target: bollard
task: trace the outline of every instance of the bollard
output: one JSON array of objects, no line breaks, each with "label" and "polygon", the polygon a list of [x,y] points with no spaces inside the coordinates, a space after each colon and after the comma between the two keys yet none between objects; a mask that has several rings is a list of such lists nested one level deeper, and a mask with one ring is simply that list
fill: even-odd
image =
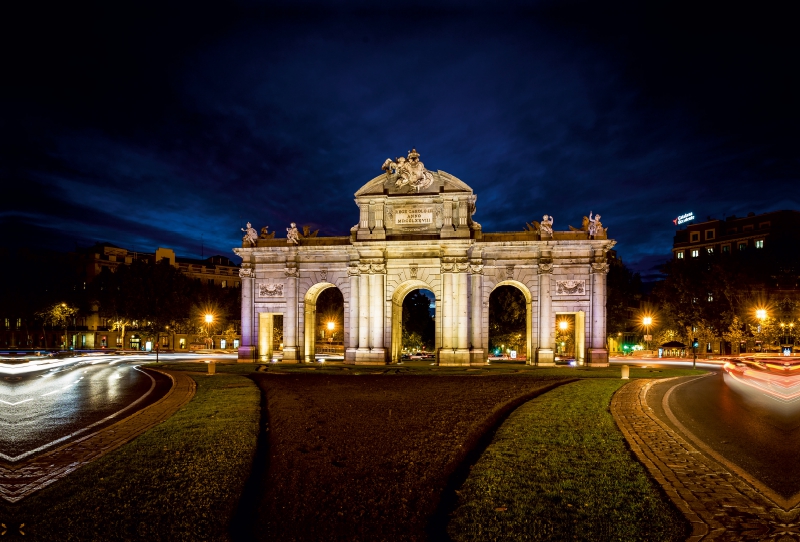
[{"label": "bollard", "polygon": [[208,375],[214,375],[215,373],[215,363],[214,361],[210,361],[208,364]]},{"label": "bollard", "polygon": [[621,379],[629,379],[629,366],[624,364],[621,368]]}]

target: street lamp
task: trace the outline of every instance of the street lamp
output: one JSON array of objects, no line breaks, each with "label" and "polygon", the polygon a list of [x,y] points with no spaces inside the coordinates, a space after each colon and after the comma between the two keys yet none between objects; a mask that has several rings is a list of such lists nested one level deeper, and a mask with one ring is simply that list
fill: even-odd
[{"label": "street lamp", "polygon": [[213,341],[211,340],[210,331],[210,327],[213,322],[214,318],[213,314],[208,313],[210,314],[205,314],[204,319],[206,324],[207,332],[207,339],[209,343],[213,346]]},{"label": "street lamp", "polygon": [[328,329],[330,333],[329,338],[329,346],[332,347],[332,343],[334,332],[335,327],[335,323],[333,321],[329,321],[327,324],[327,329]]},{"label": "street lamp", "polygon": [[653,322],[653,318],[650,316],[644,316],[642,322],[643,326],[645,329],[645,339],[648,351],[650,348],[650,339],[651,337],[649,331],[651,326]]}]

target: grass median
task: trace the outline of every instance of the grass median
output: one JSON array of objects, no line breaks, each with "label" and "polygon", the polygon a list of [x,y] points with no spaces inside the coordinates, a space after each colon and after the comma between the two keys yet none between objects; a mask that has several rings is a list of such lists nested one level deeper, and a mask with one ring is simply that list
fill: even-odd
[{"label": "grass median", "polygon": [[25,539],[41,540],[225,540],[255,453],[260,413],[260,393],[253,381],[243,376],[220,374],[210,377],[199,374],[192,375],[197,382],[197,393],[190,402],[170,418],[119,449],[79,469],[64,479],[10,507],[6,512],[25,525]]},{"label": "grass median", "polygon": [[523,405],[514,412],[498,430],[492,442],[473,467],[466,481],[458,492],[458,503],[448,528],[449,535],[456,541],[531,540],[684,540],[688,533],[686,520],[671,504],[628,449],[608,410],[611,396],[625,381],[592,379],[572,383],[555,389]]}]

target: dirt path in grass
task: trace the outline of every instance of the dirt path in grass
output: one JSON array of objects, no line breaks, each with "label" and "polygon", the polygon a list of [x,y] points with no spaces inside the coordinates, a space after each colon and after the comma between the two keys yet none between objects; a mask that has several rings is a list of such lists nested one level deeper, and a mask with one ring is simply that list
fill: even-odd
[{"label": "dirt path in grass", "polygon": [[478,440],[517,406],[558,381],[504,376],[284,375],[261,374],[253,376],[266,395],[269,418],[269,462],[252,537],[264,540],[427,540],[426,529],[452,474]]}]

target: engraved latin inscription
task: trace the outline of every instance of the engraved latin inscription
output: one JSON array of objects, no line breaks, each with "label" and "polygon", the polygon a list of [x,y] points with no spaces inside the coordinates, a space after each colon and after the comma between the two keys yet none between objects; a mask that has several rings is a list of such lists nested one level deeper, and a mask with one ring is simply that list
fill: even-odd
[{"label": "engraved latin inscription", "polygon": [[429,224],[433,223],[433,207],[419,207],[417,208],[397,208],[395,211],[394,221],[396,225],[406,225]]}]

